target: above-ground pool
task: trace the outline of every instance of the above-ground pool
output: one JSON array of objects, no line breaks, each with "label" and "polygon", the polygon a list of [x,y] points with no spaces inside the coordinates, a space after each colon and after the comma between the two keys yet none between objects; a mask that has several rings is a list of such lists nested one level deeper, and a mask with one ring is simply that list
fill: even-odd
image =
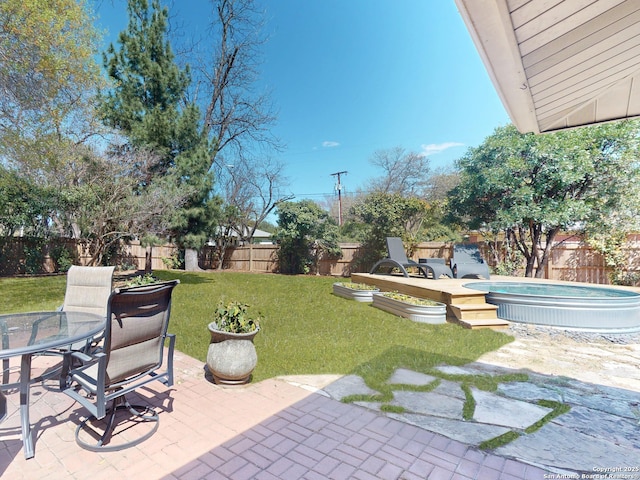
[{"label": "above-ground pool", "polygon": [[620,289],[595,286],[524,282],[499,282],[481,281],[466,283],[463,287],[487,292],[486,297],[487,302],[498,306],[497,317],[510,321],[604,333],[623,333],[640,331],[640,294],[633,291]]}]

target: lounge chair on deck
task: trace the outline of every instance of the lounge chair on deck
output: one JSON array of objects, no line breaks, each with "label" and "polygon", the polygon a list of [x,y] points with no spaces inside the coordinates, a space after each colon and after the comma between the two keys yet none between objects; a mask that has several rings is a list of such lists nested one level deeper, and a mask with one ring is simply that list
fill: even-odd
[{"label": "lounge chair on deck", "polygon": [[490,278],[489,267],[482,257],[477,244],[456,244],[453,248],[453,255],[451,260],[452,270],[455,278]]},{"label": "lounge chair on deck", "polygon": [[415,268],[426,278],[438,279],[442,274],[447,274],[444,270],[449,270],[448,275],[452,277],[450,270],[444,263],[440,264],[434,263],[418,263],[413,260],[407,258],[402,240],[398,237],[386,237],[388,256],[375,264],[370,271],[372,275],[381,267],[397,268],[402,273],[404,277],[408,277],[407,268]]},{"label": "lounge chair on deck", "polygon": [[425,258],[419,260],[420,265],[424,267],[433,279],[437,279],[441,278],[445,276],[449,278],[454,278],[451,268],[446,264],[446,260],[443,258]]}]

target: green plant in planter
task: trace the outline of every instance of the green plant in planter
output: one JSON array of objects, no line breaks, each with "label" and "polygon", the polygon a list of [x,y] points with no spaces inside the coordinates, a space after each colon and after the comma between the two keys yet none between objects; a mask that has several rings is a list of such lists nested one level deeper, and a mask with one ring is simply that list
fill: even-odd
[{"label": "green plant in planter", "polygon": [[260,318],[250,318],[248,312],[248,305],[236,301],[232,301],[226,305],[220,302],[215,312],[213,321],[217,330],[232,333],[249,333],[258,330]]},{"label": "green plant in planter", "polygon": [[150,273],[146,273],[145,275],[139,275],[134,277],[126,283],[125,287],[133,287],[149,285],[160,281]]},{"label": "green plant in planter", "polygon": [[364,283],[344,282],[336,282],[337,285],[355,290],[367,291],[372,290],[378,290],[378,287],[370,285]]},{"label": "green plant in planter", "polygon": [[383,292],[382,295],[389,298],[408,303],[413,305],[430,306],[434,306],[441,304],[432,300],[419,298],[404,294],[396,292]]}]

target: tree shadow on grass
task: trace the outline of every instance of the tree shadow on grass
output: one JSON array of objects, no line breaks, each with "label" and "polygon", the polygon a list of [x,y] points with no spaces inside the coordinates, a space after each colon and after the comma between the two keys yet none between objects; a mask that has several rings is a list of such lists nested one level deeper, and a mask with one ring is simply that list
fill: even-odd
[{"label": "tree shadow on grass", "polygon": [[[375,401],[389,401],[393,396],[392,390],[429,391],[436,387],[440,380],[447,380],[459,382],[463,385],[469,385],[485,391],[495,391],[501,382],[516,381],[527,381],[528,375],[521,373],[514,373],[506,375],[492,375],[488,374],[460,375],[446,373],[436,368],[440,366],[462,366],[474,362],[475,358],[447,355],[414,349],[398,345],[390,348],[381,354],[357,366],[351,373],[363,378],[368,387],[381,393],[375,396]],[[435,383],[420,386],[390,384],[389,380],[397,369],[401,368],[429,375],[437,378]],[[342,400],[349,402],[364,400],[359,396],[351,396]]]},{"label": "tree shadow on grass", "polygon": [[183,272],[174,270],[162,271],[158,270],[153,273],[162,280],[179,279],[181,284],[190,285],[213,283],[217,283],[218,281],[214,275],[202,275],[190,272]]}]

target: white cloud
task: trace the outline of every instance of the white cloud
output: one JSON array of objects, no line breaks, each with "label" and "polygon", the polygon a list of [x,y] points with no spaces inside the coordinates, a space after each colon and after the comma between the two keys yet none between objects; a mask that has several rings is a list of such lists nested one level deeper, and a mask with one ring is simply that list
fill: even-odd
[{"label": "white cloud", "polygon": [[423,155],[427,156],[440,153],[450,148],[459,147],[464,146],[464,144],[456,142],[446,142],[439,144],[425,144],[421,145]]},{"label": "white cloud", "polygon": [[340,144],[339,142],[331,141],[324,141],[322,144],[323,147],[327,148],[331,148],[340,146]]}]

